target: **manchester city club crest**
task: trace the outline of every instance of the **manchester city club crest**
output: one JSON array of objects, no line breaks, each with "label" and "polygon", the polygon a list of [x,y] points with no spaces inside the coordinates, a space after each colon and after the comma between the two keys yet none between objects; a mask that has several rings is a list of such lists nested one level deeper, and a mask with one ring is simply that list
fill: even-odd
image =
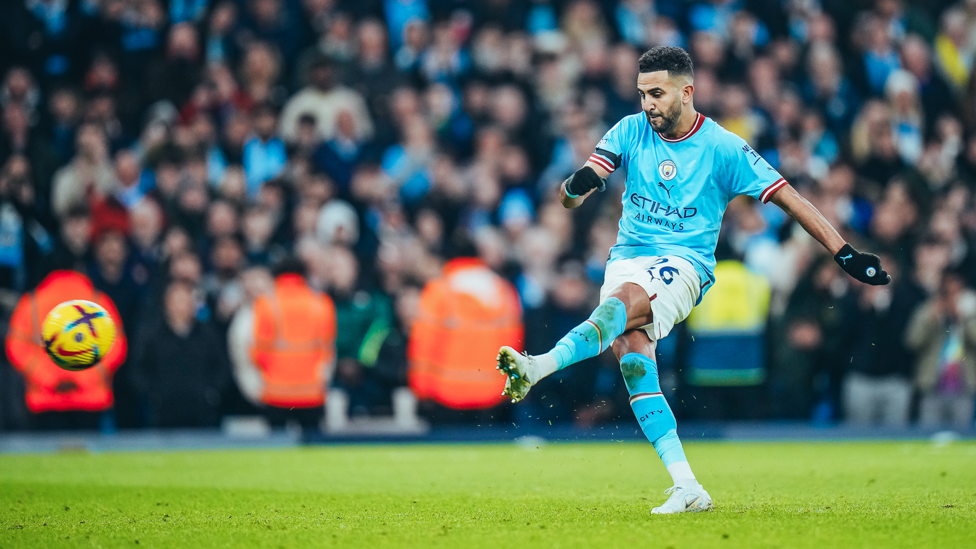
[{"label": "manchester city club crest", "polygon": [[676,165],[672,160],[668,159],[660,163],[658,168],[660,176],[665,180],[669,181],[673,179],[676,175]]}]

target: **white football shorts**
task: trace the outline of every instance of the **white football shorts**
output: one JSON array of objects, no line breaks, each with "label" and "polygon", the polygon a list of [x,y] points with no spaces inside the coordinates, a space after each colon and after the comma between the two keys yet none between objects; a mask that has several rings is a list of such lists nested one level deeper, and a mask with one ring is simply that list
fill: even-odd
[{"label": "white football shorts", "polygon": [[701,291],[700,279],[693,265],[686,259],[670,255],[621,259],[608,263],[605,275],[605,280],[600,292],[601,303],[623,284],[628,282],[636,284],[645,290],[649,298],[653,317],[652,323],[642,327],[653,342],[661,339],[669,334],[674,325],[686,319],[699,298]]}]

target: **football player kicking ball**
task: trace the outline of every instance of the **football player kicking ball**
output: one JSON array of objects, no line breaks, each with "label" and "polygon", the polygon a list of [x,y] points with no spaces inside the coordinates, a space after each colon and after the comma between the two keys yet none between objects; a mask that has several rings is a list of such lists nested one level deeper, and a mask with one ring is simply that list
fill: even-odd
[{"label": "football player kicking ball", "polygon": [[692,472],[677,435],[675,418],[661,391],[654,354],[656,341],[666,336],[675,324],[685,319],[714,281],[714,252],[724,211],[731,199],[743,194],[780,207],[832,253],[842,269],[861,282],[880,286],[891,281],[876,255],[859,253],[839,235],[814,206],[804,199],[765,161],[741,139],[694,110],[693,67],[689,55],[681,48],[656,47],[640,56],[637,86],[643,112],[623,118],[604,136],[584,166],[563,183],[559,195],[566,208],[578,208],[594,190],[604,190],[607,176],[623,166],[627,177],[617,243],[611,248],[599,304],[590,317],[563,337],[549,353],[536,356],[522,355],[506,346],[498,353],[498,368],[508,377],[504,393],[515,401],[523,399],[533,385],[546,376],[611,348],[618,359],[630,396],[630,404],[643,431],[663,461],[674,482],[669,499],[651,513],[670,513],[709,510],[713,501]]}]

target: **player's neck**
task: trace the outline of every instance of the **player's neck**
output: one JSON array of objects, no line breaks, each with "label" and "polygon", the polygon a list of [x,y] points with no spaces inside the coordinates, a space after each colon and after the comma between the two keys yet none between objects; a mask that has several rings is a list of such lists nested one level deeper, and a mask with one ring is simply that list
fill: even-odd
[{"label": "player's neck", "polygon": [[683,138],[689,134],[692,131],[696,124],[698,119],[698,112],[692,107],[683,110],[678,123],[670,132],[659,134],[671,140],[675,140]]}]

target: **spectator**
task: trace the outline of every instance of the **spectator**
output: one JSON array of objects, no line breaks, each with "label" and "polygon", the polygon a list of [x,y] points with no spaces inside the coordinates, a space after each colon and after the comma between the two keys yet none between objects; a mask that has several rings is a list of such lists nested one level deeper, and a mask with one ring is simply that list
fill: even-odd
[{"label": "spectator", "polygon": [[223,355],[220,350],[220,341],[209,326],[197,321],[193,285],[177,280],[168,285],[164,293],[162,318],[143,331],[132,361],[133,375],[149,409],[149,425],[158,428],[191,427],[213,427],[219,424],[220,396],[224,379]]},{"label": "spectator", "polygon": [[269,420],[276,426],[290,420],[296,420],[307,435],[316,430],[323,414],[328,384],[334,370],[336,327],[335,308],[330,298],[311,289],[305,280],[305,267],[300,260],[288,258],[276,266],[276,276],[272,291],[256,297],[253,306],[242,308],[235,317],[230,328],[231,355],[234,361],[235,376],[242,394],[253,403],[262,405]]},{"label": "spectator", "polygon": [[184,22],[173,25],[168,32],[164,53],[148,64],[143,85],[144,104],[148,105],[157,101],[165,100],[174,105],[181,105],[186,102],[202,75],[202,54],[200,46],[198,32],[192,24]]},{"label": "spectator", "polygon": [[836,411],[840,371],[845,360],[842,336],[844,328],[843,303],[849,290],[847,282],[829,258],[819,258],[809,268],[790,297],[779,326],[781,336],[777,337],[776,366],[770,373],[770,400],[775,417],[810,418],[816,413],[819,419],[831,419]]},{"label": "spectator", "polygon": [[[689,316],[687,329],[692,341],[687,343],[686,377],[689,385],[689,391],[698,402],[686,407],[695,418],[706,420],[731,419],[760,419],[765,413],[762,387],[766,380],[765,333],[770,295],[769,285],[763,276],[750,271],[742,262],[732,259],[726,259],[716,264],[716,280],[720,280]],[[716,361],[717,355],[725,358]]]},{"label": "spectator", "polygon": [[84,272],[88,264],[91,242],[91,220],[89,210],[83,206],[76,206],[65,212],[61,219],[60,234],[55,247],[48,261],[52,270],[61,269]]},{"label": "spectator", "polygon": [[52,192],[52,210],[60,217],[65,215],[69,209],[81,206],[87,206],[92,199],[108,196],[114,191],[116,178],[109,159],[108,143],[104,132],[97,125],[86,124],[79,128],[76,141],[76,154],[70,163],[56,172],[54,176]]},{"label": "spectator", "polygon": [[[111,299],[94,288],[87,277],[76,271],[54,271],[40,283],[36,289],[24,295],[13,312],[6,341],[7,356],[11,364],[24,378],[27,389],[25,397],[28,410],[32,413],[31,426],[37,429],[89,429],[110,428],[103,413],[113,407],[112,377],[125,359],[128,350],[125,328]],[[84,296],[102,306],[116,322],[117,331],[115,341],[99,363],[87,370],[72,372],[61,369],[49,358],[43,344],[41,321],[58,304]]]},{"label": "spectator", "polygon": [[0,159],[7,159],[14,155],[21,156],[28,160],[34,172],[35,188],[43,204],[50,199],[51,179],[59,162],[57,152],[41,132],[32,127],[30,114],[22,103],[10,102],[3,107],[3,115],[2,136],[0,136]]},{"label": "spectator", "polygon": [[[911,315],[925,298],[925,292],[906,276],[899,276],[898,271],[892,271],[895,282],[894,287],[887,291],[864,285],[858,286],[843,311],[848,325],[845,336],[849,342],[851,358],[843,382],[842,393],[844,414],[847,422],[861,426],[878,424],[902,428],[908,425],[913,386],[912,381],[912,351],[905,343],[906,331]],[[887,264],[897,268],[898,263],[886,256]]]},{"label": "spectator", "polygon": [[262,105],[255,109],[253,116],[254,135],[244,145],[242,159],[249,196],[255,196],[261,184],[279,175],[286,165],[287,157],[284,143],[276,135],[277,118],[274,109],[269,105]]},{"label": "spectator", "polygon": [[922,108],[929,129],[934,128],[934,123],[942,114],[951,114],[958,111],[958,103],[948,83],[934,70],[931,49],[923,39],[915,35],[909,35],[901,45],[901,62],[905,69],[914,76],[917,81]]},{"label": "spectator", "polygon": [[287,141],[292,141],[296,137],[298,120],[304,114],[310,114],[315,117],[320,135],[323,141],[331,140],[336,132],[338,114],[344,110],[353,116],[358,139],[369,139],[373,133],[373,124],[363,99],[359,94],[343,86],[337,84],[336,68],[331,60],[323,55],[319,55],[309,63],[307,71],[307,85],[288,101],[282,113],[280,124],[280,134]]},{"label": "spectator", "polygon": [[380,292],[372,291],[362,282],[359,264],[354,254],[345,248],[335,247],[328,252],[330,267],[330,294],[334,301],[338,328],[336,339],[337,372],[336,385],[346,390],[350,397],[350,404],[353,410],[365,410],[383,403],[372,368],[376,363],[380,350],[393,327],[393,312],[389,299]]},{"label": "spectator", "polygon": [[95,238],[92,262],[88,269],[89,276],[95,288],[104,293],[111,298],[117,309],[123,326],[127,327],[130,339],[138,332],[140,316],[138,310],[142,296],[142,289],[132,276],[128,245],[125,235],[117,231],[107,230]]},{"label": "spectator", "polygon": [[976,391],[976,350],[976,295],[965,286],[964,278],[959,273],[950,270],[943,273],[938,293],[924,303],[912,316],[906,336],[908,345],[917,353],[915,383],[922,396],[919,423],[927,427],[950,426],[961,429],[972,429]]},{"label": "spectator", "polygon": [[420,297],[420,311],[411,331],[408,355],[409,366],[408,375],[409,385],[419,400],[432,404],[435,415],[438,409],[461,410],[481,410],[494,407],[502,402],[501,392],[505,380],[495,372],[495,356],[500,345],[513,345],[520,350],[523,331],[520,306],[515,288],[485,267],[481,261],[466,254],[447,263],[441,276],[426,285]]},{"label": "spectator", "polygon": [[44,276],[44,256],[51,251],[52,239],[41,220],[48,220],[47,212],[39,211],[39,200],[35,200],[35,194],[31,176],[30,166],[26,158],[14,155],[0,169],[0,288],[19,292],[34,286]]}]

